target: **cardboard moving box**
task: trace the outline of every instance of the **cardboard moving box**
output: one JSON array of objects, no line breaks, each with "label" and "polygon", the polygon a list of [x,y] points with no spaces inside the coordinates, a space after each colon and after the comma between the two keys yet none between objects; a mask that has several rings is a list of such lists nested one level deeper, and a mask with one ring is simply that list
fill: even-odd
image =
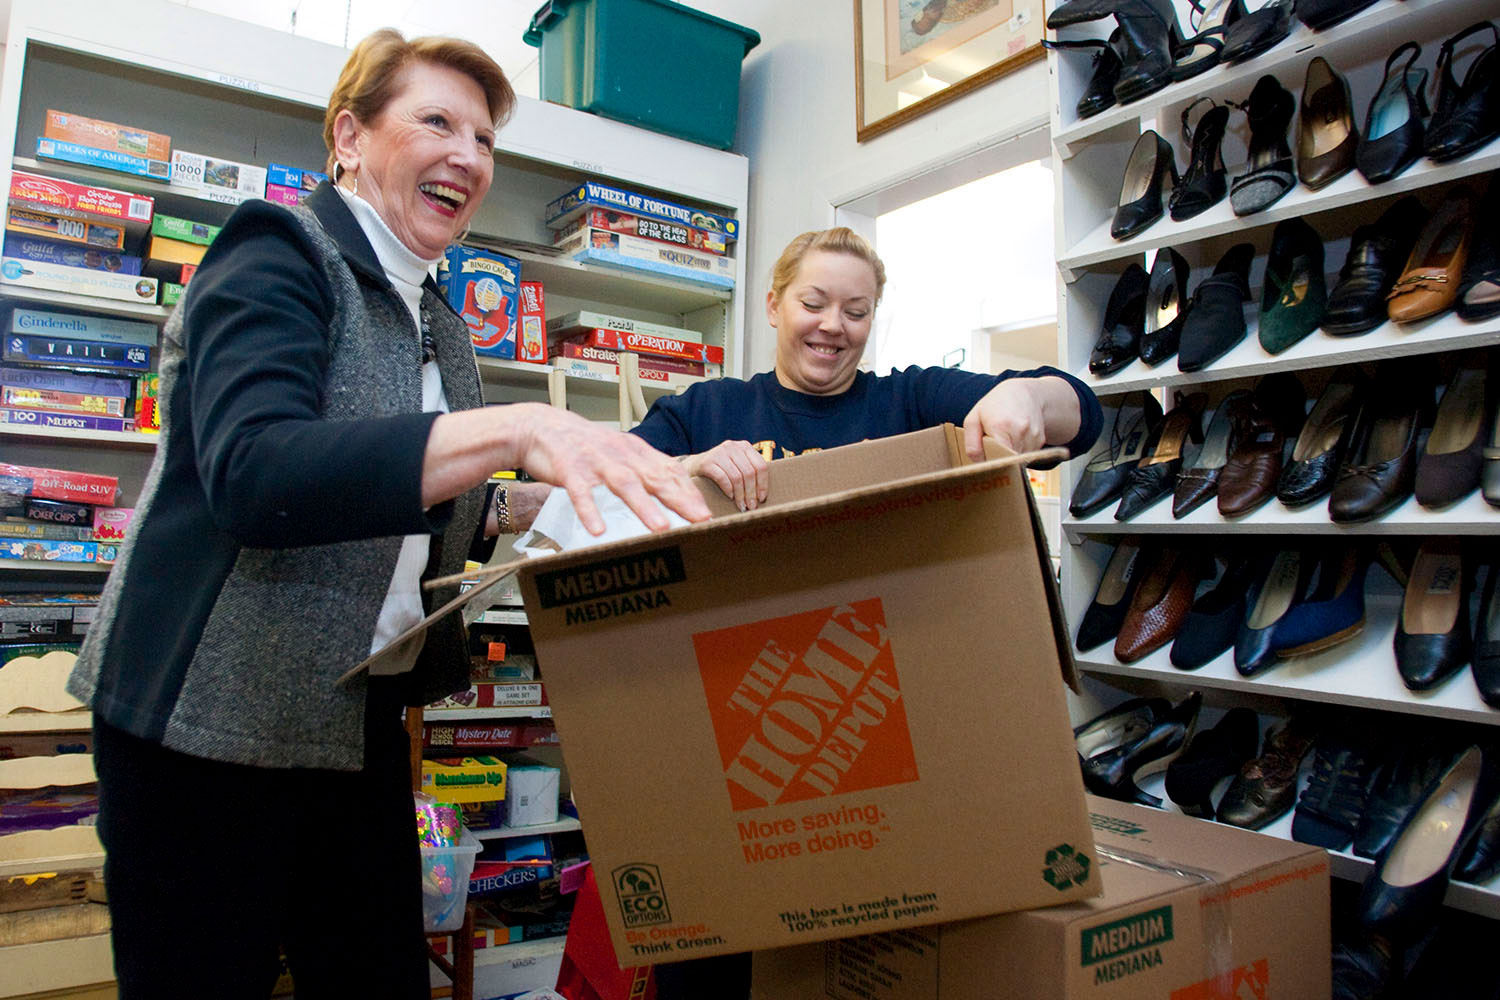
[{"label": "cardboard moving box", "polygon": [[770,505],[742,514],[711,483],[702,484],[716,520],[660,534],[533,560],[519,571],[529,622],[584,820],[614,944],[622,965],[637,965],[862,934],[1065,902],[1097,894],[1092,841],[1063,690],[1073,670],[1045,547],[1018,460],[967,464],[959,430],[947,426],[777,461],[772,465]]},{"label": "cardboard moving box", "polygon": [[1319,848],[1166,812],[1089,796],[1104,893],[1099,898],[1043,909],[902,932],[755,954],[753,995],[760,1000],[980,1000],[998,996],[1076,1000],[1222,1000],[1329,997],[1331,989],[1329,869],[1326,853]]}]

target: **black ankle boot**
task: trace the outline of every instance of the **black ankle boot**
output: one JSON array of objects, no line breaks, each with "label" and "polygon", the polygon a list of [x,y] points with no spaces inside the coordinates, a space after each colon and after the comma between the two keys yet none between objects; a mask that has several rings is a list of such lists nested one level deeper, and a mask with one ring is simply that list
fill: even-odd
[{"label": "black ankle boot", "polygon": [[1114,88],[1116,99],[1123,104],[1140,99],[1163,88],[1172,82],[1174,69],[1174,51],[1181,41],[1181,34],[1172,0],[1117,0],[1114,15],[1120,29],[1123,49],[1121,74]]},{"label": "black ankle boot", "polygon": [[1095,51],[1092,74],[1084,92],[1076,104],[1076,111],[1079,119],[1091,117],[1115,105],[1116,99],[1113,88],[1118,80],[1122,69],[1120,31],[1116,27],[1107,41],[1096,39],[1057,41],[1043,39],[1042,43],[1045,48],[1056,50],[1086,50]]}]

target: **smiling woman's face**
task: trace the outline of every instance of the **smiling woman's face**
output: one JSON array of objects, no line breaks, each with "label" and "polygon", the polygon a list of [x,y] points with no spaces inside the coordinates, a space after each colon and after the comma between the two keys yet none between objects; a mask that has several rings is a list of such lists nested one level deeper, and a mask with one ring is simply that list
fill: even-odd
[{"label": "smiling woman's face", "polygon": [[495,132],[483,91],[474,79],[447,66],[417,61],[402,71],[402,86],[371,123],[361,123],[346,111],[334,125],[339,161],[356,176],[359,196],[368,201],[403,244],[424,260],[436,259],[466,229],[489,188],[493,176]]},{"label": "smiling woman's face", "polygon": [[767,319],[777,331],[775,375],[782,386],[811,395],[838,395],[851,387],[871,329],[877,293],[876,273],[869,263],[855,255],[833,251],[812,251],[804,257],[795,276],[778,300],[772,293],[767,296]]}]

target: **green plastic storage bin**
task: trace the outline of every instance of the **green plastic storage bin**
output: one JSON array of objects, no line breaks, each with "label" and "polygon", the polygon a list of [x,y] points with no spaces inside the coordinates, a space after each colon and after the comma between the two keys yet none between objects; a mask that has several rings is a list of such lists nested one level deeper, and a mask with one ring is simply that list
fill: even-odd
[{"label": "green plastic storage bin", "polygon": [[533,17],[523,40],[540,50],[540,89],[542,99],[721,149],[730,148],[735,137],[742,58],[761,40],[755,31],[668,0],[549,0]]}]

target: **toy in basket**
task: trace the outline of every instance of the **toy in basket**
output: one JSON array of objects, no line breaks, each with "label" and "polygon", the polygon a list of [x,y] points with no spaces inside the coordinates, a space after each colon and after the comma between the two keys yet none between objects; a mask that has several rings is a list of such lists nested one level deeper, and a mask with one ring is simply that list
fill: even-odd
[{"label": "toy in basket", "polygon": [[415,796],[417,827],[421,857],[424,930],[429,933],[456,930],[462,925],[470,877],[482,845],[473,834],[460,826],[458,806],[437,802],[427,795],[419,793]]}]

